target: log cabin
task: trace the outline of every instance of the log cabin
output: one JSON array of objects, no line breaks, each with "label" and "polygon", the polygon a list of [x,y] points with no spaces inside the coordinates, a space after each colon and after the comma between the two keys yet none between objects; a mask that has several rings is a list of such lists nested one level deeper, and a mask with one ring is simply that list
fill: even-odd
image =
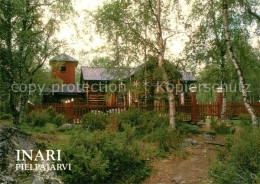
[{"label": "log cabin", "polygon": [[[53,85],[51,89],[45,91],[43,98],[43,103],[55,103],[67,101],[83,102],[92,105],[105,105],[109,106],[126,105],[133,105],[153,104],[165,102],[167,103],[167,97],[165,97],[165,92],[160,91],[155,81],[162,81],[153,76],[159,75],[155,72],[156,65],[156,61],[153,57],[150,62],[143,64],[136,68],[126,69],[121,69],[107,70],[106,68],[98,67],[90,67],[82,66],[80,72],[80,83],[75,85],[75,72],[78,65],[79,61],[72,57],[65,54],[61,54],[51,59],[50,62],[52,78],[61,78],[63,85]],[[194,77],[185,71],[175,72],[174,74],[177,79],[172,82],[174,84],[188,85],[197,81]],[[178,103],[184,104],[190,100],[190,96],[189,91],[179,92],[175,94]],[[150,83],[144,88],[135,87],[141,83],[145,84]],[[111,90],[112,84],[116,90]],[[168,63],[168,68],[173,65]],[[169,70],[169,74],[173,73],[173,71]],[[121,73],[121,76],[116,74]],[[146,89],[148,85],[148,90]]]}]

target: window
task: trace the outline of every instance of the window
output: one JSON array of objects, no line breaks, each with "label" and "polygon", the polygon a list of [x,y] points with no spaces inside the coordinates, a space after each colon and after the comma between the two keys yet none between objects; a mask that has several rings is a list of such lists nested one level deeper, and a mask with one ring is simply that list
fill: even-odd
[{"label": "window", "polygon": [[66,72],[66,67],[62,66],[60,69],[60,71],[64,72],[65,70]]}]

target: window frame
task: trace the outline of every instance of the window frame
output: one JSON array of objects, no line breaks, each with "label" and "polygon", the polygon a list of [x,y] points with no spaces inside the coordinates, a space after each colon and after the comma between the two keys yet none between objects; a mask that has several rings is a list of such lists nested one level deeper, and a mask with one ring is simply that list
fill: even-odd
[{"label": "window frame", "polygon": [[[67,71],[67,67],[65,66],[61,66],[60,68],[60,72],[66,72]],[[66,70],[63,70],[64,69]]]}]

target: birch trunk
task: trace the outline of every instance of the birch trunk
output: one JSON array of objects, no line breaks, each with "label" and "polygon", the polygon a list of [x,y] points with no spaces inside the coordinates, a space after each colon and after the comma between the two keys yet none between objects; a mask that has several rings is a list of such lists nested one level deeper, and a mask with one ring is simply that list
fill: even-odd
[{"label": "birch trunk", "polygon": [[175,104],[175,100],[173,92],[173,90],[170,86],[170,83],[166,72],[163,66],[164,62],[162,57],[160,55],[159,58],[159,64],[158,62],[159,67],[162,72],[163,76],[163,79],[166,85],[166,89],[169,103],[169,118],[170,128],[175,129],[176,127],[175,117],[176,111]]},{"label": "birch trunk", "polygon": [[222,91],[223,89],[222,96],[222,104],[221,115],[221,119],[223,123],[226,119],[226,84],[225,80],[226,82],[225,78],[226,80],[225,75],[225,63],[224,54],[221,54],[222,60],[221,68],[222,72]]},{"label": "birch trunk", "polygon": [[222,103],[221,116],[221,120],[224,121],[226,120],[226,86],[225,88],[223,84],[222,88],[223,88]]},{"label": "birch trunk", "polygon": [[[219,50],[221,66],[221,71],[222,77],[221,75],[222,87],[222,101],[221,114],[221,118],[222,122],[226,120],[226,86],[225,63],[225,54],[226,52],[224,48],[225,45],[222,45],[221,41],[220,40],[218,32],[217,23],[215,12],[214,11],[212,15],[213,23],[214,27],[213,27],[215,38],[217,45],[217,46]],[[211,9],[214,10],[214,0],[211,0]]]},{"label": "birch trunk", "polygon": [[166,42],[166,40],[164,40],[162,35],[161,18],[161,1],[159,0],[157,2],[157,15],[156,19],[157,23],[157,43],[159,48],[158,59],[158,65],[163,75],[163,79],[166,85],[167,94],[169,103],[169,118],[170,128],[174,129],[176,128],[175,115],[176,111],[175,106],[175,101],[173,91],[173,89],[171,89],[170,84],[167,73],[166,72],[163,65],[164,65],[164,57]]},{"label": "birch trunk", "polygon": [[236,70],[241,86],[242,94],[244,103],[247,110],[251,117],[254,127],[258,127],[258,122],[257,117],[255,111],[250,104],[248,100],[248,98],[246,88],[244,82],[244,78],[239,64],[238,61],[233,52],[231,44],[229,31],[228,16],[228,9],[227,0],[223,0],[223,21],[225,34],[226,42],[227,49],[231,60]]}]

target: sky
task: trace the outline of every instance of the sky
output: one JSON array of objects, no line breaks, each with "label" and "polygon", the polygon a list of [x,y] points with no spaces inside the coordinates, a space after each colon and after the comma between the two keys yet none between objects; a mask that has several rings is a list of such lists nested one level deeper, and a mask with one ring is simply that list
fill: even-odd
[{"label": "sky", "polygon": [[61,49],[61,52],[67,53],[73,57],[74,57],[79,60],[80,60],[82,65],[87,64],[92,59],[85,59],[90,57],[91,58],[95,57],[95,53],[91,54],[93,52],[92,50],[106,43],[91,29],[87,30],[86,31],[87,27],[85,17],[86,14],[85,11],[92,11],[96,9],[97,7],[102,5],[103,0],[73,0],[72,3],[73,3],[73,7],[78,14],[78,15],[70,17],[66,22],[62,23],[60,27],[60,31],[57,33],[57,37],[62,40],[66,41],[67,45]]}]

